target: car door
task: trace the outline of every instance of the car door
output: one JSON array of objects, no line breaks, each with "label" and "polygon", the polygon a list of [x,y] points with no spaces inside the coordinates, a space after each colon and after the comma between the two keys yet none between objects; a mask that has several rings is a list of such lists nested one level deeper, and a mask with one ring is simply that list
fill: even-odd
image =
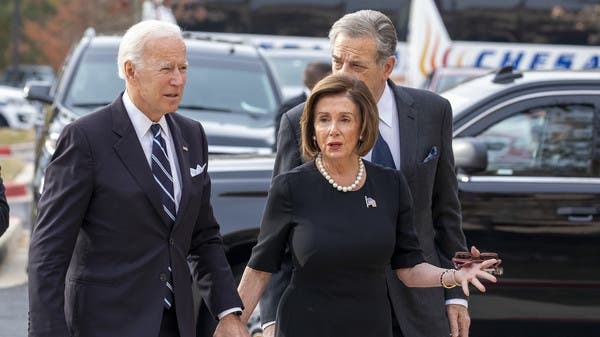
[{"label": "car door", "polygon": [[488,145],[488,166],[485,171],[470,175],[459,174],[459,191],[462,209],[464,231],[469,245],[476,245],[483,250],[498,252],[503,260],[504,274],[488,294],[472,296],[470,303],[471,315],[474,319],[472,333],[477,336],[589,336],[591,331],[600,332],[600,200],[600,91],[580,91],[539,93],[501,103],[480,113],[473,123],[466,123],[455,131],[455,137],[474,137]]}]

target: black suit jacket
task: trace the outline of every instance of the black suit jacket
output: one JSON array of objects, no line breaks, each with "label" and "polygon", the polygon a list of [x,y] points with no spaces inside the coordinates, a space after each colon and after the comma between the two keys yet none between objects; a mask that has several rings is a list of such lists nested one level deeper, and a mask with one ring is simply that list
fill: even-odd
[{"label": "black suit jacket", "polygon": [[[187,260],[189,256],[204,299],[215,315],[224,310],[242,305],[224,251],[218,225],[214,218],[210,201],[210,181],[206,168],[208,156],[206,138],[200,123],[173,113],[166,116],[173,140],[180,171],[182,193],[175,224],[170,229],[161,208],[160,197],[148,163],[120,96],[111,105],[71,123],[63,130],[45,176],[45,187],[39,203],[39,219],[31,240],[29,263],[30,336],[157,336],[163,314],[166,268],[171,261],[176,311],[181,337],[195,337],[190,267]],[[203,172],[193,177],[189,169],[204,166]]]},{"label": "black suit jacket", "polygon": [[6,199],[5,190],[1,176],[0,177],[0,236],[7,230],[9,223],[9,206]]},{"label": "black suit jacket", "polygon": [[288,111],[296,106],[305,102],[307,98],[306,94],[303,92],[296,96],[292,97],[284,102],[282,104],[279,109],[276,117],[275,126],[275,135],[278,135],[282,116]]},{"label": "black suit jacket", "polygon": [[[414,223],[425,258],[429,263],[446,268],[452,268],[451,259],[455,251],[466,251],[466,242],[462,230],[452,147],[452,111],[448,101],[428,91],[397,86],[388,80],[388,85],[392,88],[398,113],[401,155],[401,169],[409,185],[413,199],[415,216]],[[406,288],[394,273],[390,270],[388,274],[388,287],[393,308],[404,336],[428,337],[433,336],[447,336],[449,331],[445,308],[445,298],[465,298],[459,287],[445,292],[443,288]],[[274,170],[274,176],[302,164],[300,153],[301,132],[299,123],[304,104],[294,108],[282,116],[278,139],[278,150]],[[289,282],[290,265],[282,265],[282,272],[274,275],[261,301],[261,318],[263,322],[273,321],[281,293]],[[437,155],[426,159],[434,145],[437,149]]]}]

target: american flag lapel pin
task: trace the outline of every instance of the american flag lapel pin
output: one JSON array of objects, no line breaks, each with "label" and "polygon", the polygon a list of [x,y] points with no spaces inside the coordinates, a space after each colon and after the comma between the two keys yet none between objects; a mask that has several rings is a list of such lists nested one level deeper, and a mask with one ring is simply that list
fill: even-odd
[{"label": "american flag lapel pin", "polygon": [[367,208],[372,207],[376,208],[377,206],[375,199],[374,199],[370,197],[365,196],[365,200],[366,206]]}]

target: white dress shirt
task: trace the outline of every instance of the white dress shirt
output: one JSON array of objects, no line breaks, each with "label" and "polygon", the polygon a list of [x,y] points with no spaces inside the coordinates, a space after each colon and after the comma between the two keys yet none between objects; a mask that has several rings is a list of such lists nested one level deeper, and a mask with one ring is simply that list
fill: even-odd
[{"label": "white dress shirt", "polygon": [[[153,139],[153,135],[150,128],[153,123],[148,117],[137,108],[130,98],[127,91],[123,95],[123,103],[136,133],[143,150],[149,166],[151,167],[151,159]],[[167,155],[169,159],[171,172],[173,179],[173,187],[176,211],[178,209],[181,196],[181,184],[179,167],[174,145],[167,122],[163,115],[158,122],[161,128],[161,134],[167,146]]]}]

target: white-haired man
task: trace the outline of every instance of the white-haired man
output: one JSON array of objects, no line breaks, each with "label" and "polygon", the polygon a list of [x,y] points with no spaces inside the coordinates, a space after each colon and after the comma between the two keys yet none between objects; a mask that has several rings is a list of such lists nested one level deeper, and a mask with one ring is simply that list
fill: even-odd
[{"label": "white-haired man", "polygon": [[[130,336],[195,337],[190,270],[187,259],[192,261],[194,275],[209,307],[221,321],[215,336],[248,336],[238,316],[242,306],[223,248],[218,226],[210,204],[210,179],[206,172],[207,143],[203,128],[199,123],[174,113],[183,95],[187,68],[186,49],[179,26],[169,23],[152,20],[133,25],[122,38],[118,58],[119,76],[125,80],[125,90],[113,103],[70,124],[63,130],[45,176],[45,188],[39,204],[39,218],[31,240],[29,266],[30,336]],[[203,171],[189,169],[203,166]]]}]

